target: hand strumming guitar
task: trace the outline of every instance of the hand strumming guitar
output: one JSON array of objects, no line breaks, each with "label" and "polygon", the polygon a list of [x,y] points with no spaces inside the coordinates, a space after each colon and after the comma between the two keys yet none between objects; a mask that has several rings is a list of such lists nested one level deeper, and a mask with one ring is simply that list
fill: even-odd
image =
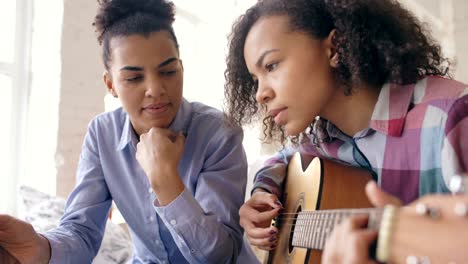
[{"label": "hand strumming guitar", "polygon": [[244,229],[248,239],[252,245],[264,250],[270,250],[275,248],[277,243],[278,229],[271,225],[272,219],[278,215],[279,211],[282,207],[281,204],[276,196],[267,192],[260,188],[255,190],[252,196],[239,210],[240,220],[240,224]]},{"label": "hand strumming guitar", "polygon": [[[465,249],[468,242],[468,195],[433,194],[424,196],[406,206],[397,209],[390,229],[386,230],[389,235],[387,247],[383,250],[388,259],[384,262],[399,263],[426,263],[427,259],[431,263],[465,263],[468,258],[468,253]],[[335,228],[327,241],[322,258],[322,264],[335,263],[377,263],[369,257],[369,247],[376,240],[377,232],[364,228],[368,223],[366,216],[349,218]],[[376,207],[382,207],[389,204],[400,206],[398,200],[378,188],[375,183],[366,185],[366,192],[370,199]]]},{"label": "hand strumming guitar", "polygon": [[[322,257],[322,264],[331,263],[378,263],[369,259],[369,248],[378,235],[376,231],[364,228],[367,224],[368,216],[357,216],[348,218],[334,228],[332,233],[327,240]],[[373,180],[366,185],[366,193],[373,206],[380,207],[390,204],[398,206],[401,205],[401,201],[398,199],[382,191]]]}]

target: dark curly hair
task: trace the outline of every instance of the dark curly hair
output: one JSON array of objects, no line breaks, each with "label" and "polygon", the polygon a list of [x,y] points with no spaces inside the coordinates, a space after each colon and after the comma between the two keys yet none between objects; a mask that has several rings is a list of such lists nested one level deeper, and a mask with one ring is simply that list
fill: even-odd
[{"label": "dark curly hair", "polygon": [[[227,58],[227,68],[225,72],[225,106],[227,110],[228,119],[235,124],[243,125],[262,118],[255,97],[257,88],[247,68],[243,54],[246,38],[251,28],[260,18],[268,16],[288,16],[290,30],[304,32],[317,39],[325,39],[333,29],[337,30],[332,40],[335,45],[339,60],[337,68],[333,69],[335,79],[346,95],[351,95],[354,87],[364,84],[379,88],[386,82],[401,84],[413,83],[427,75],[449,76],[449,61],[441,55],[441,47],[433,42],[415,17],[394,0],[261,0],[245,12],[234,24],[229,39],[229,52]],[[278,135],[283,143],[285,138],[282,128],[276,126],[270,116],[263,119],[265,139],[271,140]]]},{"label": "dark curly hair", "polygon": [[165,31],[169,32],[171,37],[174,41],[178,49],[178,43],[172,25],[175,20],[174,3],[163,0],[97,0],[99,6],[97,14],[95,17],[93,24],[98,35],[98,43],[103,46],[102,56],[105,68],[109,70],[109,62],[111,58],[110,41],[113,37],[120,36],[127,36],[135,34],[140,34],[146,36],[153,32]]}]

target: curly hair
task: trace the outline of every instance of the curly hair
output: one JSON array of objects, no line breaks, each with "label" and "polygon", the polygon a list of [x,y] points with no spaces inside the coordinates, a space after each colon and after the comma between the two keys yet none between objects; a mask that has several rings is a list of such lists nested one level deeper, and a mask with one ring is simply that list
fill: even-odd
[{"label": "curly hair", "polygon": [[[351,95],[354,88],[366,83],[372,87],[380,87],[386,82],[401,84],[413,83],[427,75],[449,76],[449,61],[441,55],[441,47],[433,42],[429,35],[419,23],[412,13],[405,9],[395,0],[381,0],[377,1],[363,0],[261,0],[245,12],[233,25],[229,40],[229,46],[225,76],[225,103],[228,119],[235,124],[242,125],[249,123],[260,117],[261,110],[255,99],[257,88],[247,68],[243,54],[246,38],[251,28],[260,18],[270,16],[287,16],[290,30],[307,33],[314,39],[325,39],[335,28],[335,34],[333,40],[339,60],[337,68],[333,69],[334,78],[343,91],[345,95]],[[265,117],[263,121],[265,139],[271,139],[279,135],[282,143],[286,138],[283,130],[275,125],[271,117]]]},{"label": "curly hair", "polygon": [[110,41],[113,37],[122,36],[127,36],[135,34],[140,34],[146,37],[153,32],[165,31],[169,32],[170,36],[174,41],[178,49],[178,43],[172,25],[175,20],[175,9],[173,3],[163,0],[97,0],[99,7],[93,23],[92,23],[98,36],[97,39],[99,43],[103,47],[102,56],[105,68],[109,70],[109,62],[111,58]]}]

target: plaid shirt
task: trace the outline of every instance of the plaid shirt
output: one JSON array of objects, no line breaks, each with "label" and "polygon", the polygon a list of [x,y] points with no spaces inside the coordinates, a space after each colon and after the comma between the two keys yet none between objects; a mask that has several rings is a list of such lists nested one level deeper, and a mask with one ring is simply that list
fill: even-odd
[{"label": "plaid shirt", "polygon": [[302,154],[317,156],[368,169],[372,172],[381,187],[386,191],[398,197],[406,204],[425,194],[439,192],[449,192],[448,183],[453,175],[468,171],[468,88],[465,84],[445,78],[431,76],[410,85],[385,84],[382,88],[370,122],[370,127],[359,132],[351,138],[327,120],[317,119],[313,125],[311,141],[301,144],[297,149],[285,148],[267,161],[265,165],[256,175],[253,188],[264,188],[280,197],[281,193],[280,187],[285,177],[287,164],[293,153],[299,150]]}]

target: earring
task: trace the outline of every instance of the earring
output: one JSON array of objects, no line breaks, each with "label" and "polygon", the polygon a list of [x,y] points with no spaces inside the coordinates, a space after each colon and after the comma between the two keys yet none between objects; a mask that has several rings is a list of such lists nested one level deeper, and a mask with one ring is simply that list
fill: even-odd
[{"label": "earring", "polygon": [[336,66],[338,66],[340,61],[339,60],[338,55],[336,58],[335,56],[334,62]]}]

